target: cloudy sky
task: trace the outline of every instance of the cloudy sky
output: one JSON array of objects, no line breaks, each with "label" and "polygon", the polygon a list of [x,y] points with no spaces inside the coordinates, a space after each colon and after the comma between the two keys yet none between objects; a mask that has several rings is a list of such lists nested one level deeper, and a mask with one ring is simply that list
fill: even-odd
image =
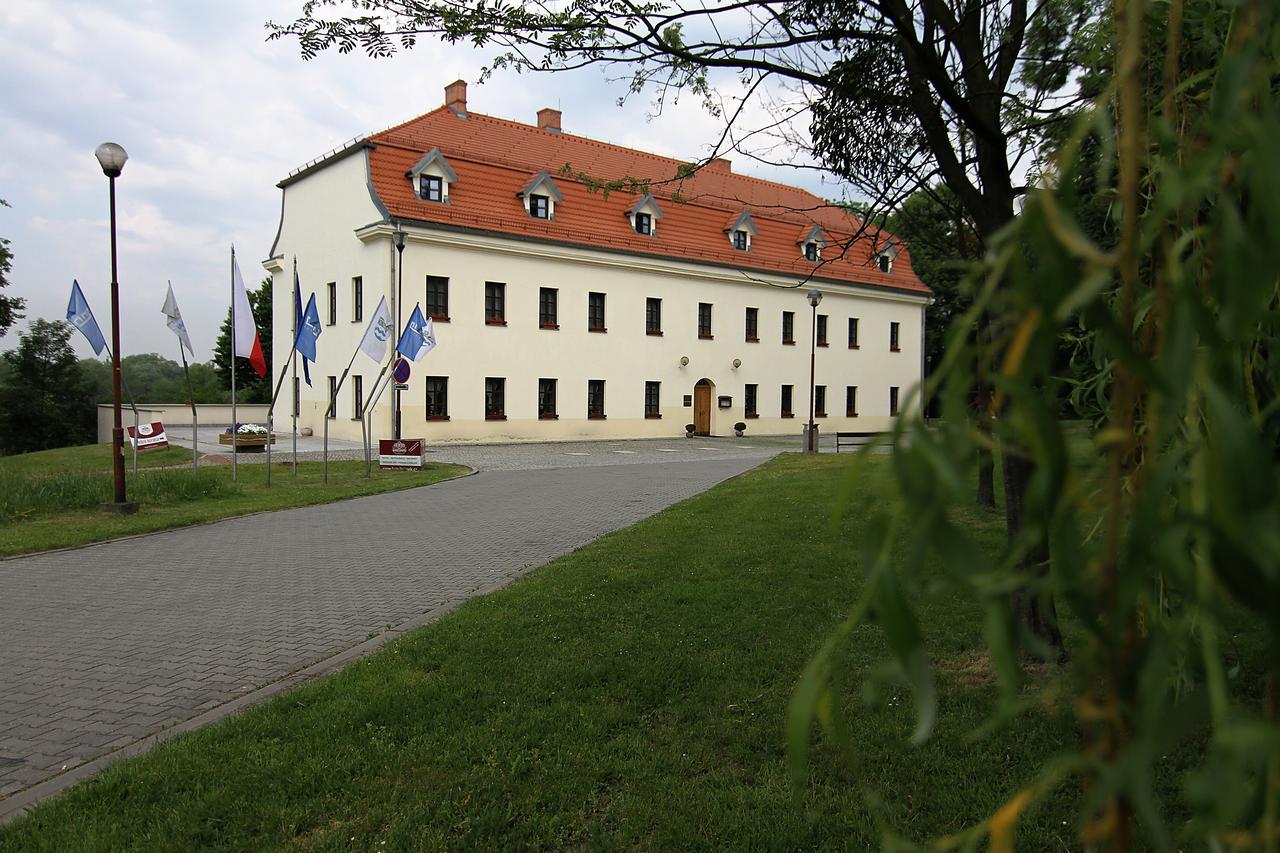
[{"label": "cloudy sky", "polygon": [[[77,2],[73,0],[4,0],[0,5],[0,146],[0,194],[12,207],[0,207],[0,236],[9,237],[15,257],[8,293],[28,299],[27,318],[63,318],[71,282],[76,277],[109,336],[109,262],[107,181],[92,154],[98,143],[110,140],[122,144],[131,156],[118,183],[122,353],[155,352],[177,358],[176,342],[160,315],[167,280],[171,279],[200,360],[209,359],[218,326],[228,310],[228,249],[234,242],[247,280],[260,280],[279,214],[278,181],[294,168],[352,137],[378,130],[433,109],[443,102],[443,86],[458,77],[472,82],[468,99],[471,110],[532,123],[538,107],[560,106],[566,131],[688,159],[705,155],[720,129],[691,96],[656,117],[644,96],[617,107],[622,88],[598,68],[553,75],[498,74],[483,86],[473,85],[490,55],[426,41],[390,61],[332,54],[304,63],[293,42],[266,42],[263,23],[294,18],[302,0],[266,0]],[[735,170],[809,187],[828,198],[840,192],[812,171],[795,172],[734,157]],[[16,328],[0,341],[3,350],[16,345]],[[725,95],[739,91],[735,80],[724,79]],[[78,353],[92,352],[76,335]]]}]

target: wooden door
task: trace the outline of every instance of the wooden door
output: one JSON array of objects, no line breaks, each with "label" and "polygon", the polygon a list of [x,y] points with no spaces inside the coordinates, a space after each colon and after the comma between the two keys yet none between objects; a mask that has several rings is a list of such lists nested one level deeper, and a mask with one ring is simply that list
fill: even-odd
[{"label": "wooden door", "polygon": [[711,427],[712,390],[710,385],[703,380],[695,386],[694,399],[694,416],[695,434],[702,435],[710,435]]}]

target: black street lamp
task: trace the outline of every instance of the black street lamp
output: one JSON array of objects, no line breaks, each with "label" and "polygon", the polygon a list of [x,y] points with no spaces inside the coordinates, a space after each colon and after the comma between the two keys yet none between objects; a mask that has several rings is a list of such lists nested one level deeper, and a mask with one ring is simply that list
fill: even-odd
[{"label": "black street lamp", "polygon": [[[396,335],[400,334],[401,326],[400,322],[403,293],[403,253],[405,246],[405,234],[398,224],[394,233],[394,244],[397,251],[397,273],[398,277],[396,303]],[[401,439],[401,393],[398,387],[399,383],[393,377],[394,413],[394,439]],[[394,358],[399,358],[398,353]]]},{"label": "black street lamp", "polygon": [[816,327],[816,309],[822,299],[822,293],[816,289],[812,289],[807,293],[807,298],[812,310],[811,349],[811,364],[809,398],[809,418],[806,435],[805,448],[805,453],[818,453],[818,438],[814,418],[815,396]]},{"label": "black street lamp", "polygon": [[111,276],[110,293],[111,297],[112,343],[111,353],[112,363],[113,416],[112,445],[114,484],[113,501],[99,505],[102,511],[129,514],[137,511],[138,503],[126,500],[125,468],[123,456],[123,438],[121,402],[120,331],[117,261],[115,181],[120,174],[129,156],[123,147],[113,142],[107,142],[97,147],[94,153],[104,173],[109,179]]}]

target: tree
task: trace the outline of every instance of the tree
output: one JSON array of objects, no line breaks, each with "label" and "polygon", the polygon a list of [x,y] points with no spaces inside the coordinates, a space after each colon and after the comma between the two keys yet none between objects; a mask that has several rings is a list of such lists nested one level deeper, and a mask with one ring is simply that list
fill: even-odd
[{"label": "tree", "polygon": [[[821,163],[872,200],[880,218],[915,190],[941,179],[969,221],[982,249],[1014,218],[1014,201],[1027,190],[1013,179],[1042,140],[1059,134],[1086,97],[1071,81],[1096,33],[1098,0],[731,0],[707,3],[664,0],[639,6],[628,0],[586,0],[564,5],[525,2],[472,4],[451,0],[312,0],[293,23],[268,25],[271,38],[294,37],[307,60],[328,48],[386,58],[428,36],[500,49],[491,68],[555,72],[594,64],[626,68],[632,93],[652,87],[659,106],[673,93],[692,91],[726,124],[716,150],[770,132],[813,153]],[[1051,603],[1027,591],[1043,587],[1050,549],[1046,537],[1024,555],[1025,589],[1017,594],[1024,624],[1058,656],[1065,654]],[[1002,446],[1007,534],[1011,540],[1026,537],[1025,497],[1035,466],[1024,447]],[[747,99],[771,86],[793,94],[776,101],[769,127],[738,128]],[[738,74],[745,93],[735,106],[720,99],[711,75],[719,70]],[[979,336],[1008,340],[981,314]],[[350,5],[356,14],[328,16],[330,7]],[[873,226],[849,239],[879,238]],[[808,115],[808,139],[800,128]]]},{"label": "tree", "polygon": [[[272,361],[272,279],[266,276],[258,289],[247,292],[252,309],[266,363],[269,369]],[[250,403],[269,403],[272,390],[270,374],[264,378],[258,376],[245,358],[235,359],[236,397],[239,402]],[[231,379],[230,366],[233,360],[231,356],[231,318],[229,309],[227,318],[222,325],[215,347],[213,364],[222,387],[229,393]]]},{"label": "tree", "polygon": [[[25,307],[25,299],[11,296],[0,295],[0,336],[4,335],[13,324],[24,316],[22,311]],[[12,268],[12,252],[10,248],[10,240],[0,237],[0,290],[9,286],[8,276]],[[0,198],[0,206],[6,207],[10,206],[4,199]]]},{"label": "tree", "polygon": [[7,369],[0,387],[0,454],[21,453],[94,442],[96,437],[96,407],[69,342],[72,328],[67,322],[35,319],[26,333],[20,333],[19,346],[3,355]]}]

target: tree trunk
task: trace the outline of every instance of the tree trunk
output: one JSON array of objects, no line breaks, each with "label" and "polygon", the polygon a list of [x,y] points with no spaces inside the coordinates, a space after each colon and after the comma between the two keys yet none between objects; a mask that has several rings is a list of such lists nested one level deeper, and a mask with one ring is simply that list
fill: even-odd
[{"label": "tree trunk", "polygon": [[979,460],[977,494],[976,500],[979,507],[991,509],[996,507],[994,477],[994,455],[990,449],[984,447],[979,449]]},{"label": "tree trunk", "polygon": [[[1052,591],[1045,582],[1049,573],[1049,544],[1044,535],[1023,558],[1018,568],[1024,583],[1011,595],[1015,614],[1022,626],[1033,636],[1039,639],[1049,650],[1048,658],[1059,663],[1067,662],[1068,656],[1058,623]],[[1002,450],[1002,458],[1006,522],[1008,537],[1011,543],[1020,536],[1023,528],[1025,495],[1035,463],[1017,449],[1005,445]]]}]

